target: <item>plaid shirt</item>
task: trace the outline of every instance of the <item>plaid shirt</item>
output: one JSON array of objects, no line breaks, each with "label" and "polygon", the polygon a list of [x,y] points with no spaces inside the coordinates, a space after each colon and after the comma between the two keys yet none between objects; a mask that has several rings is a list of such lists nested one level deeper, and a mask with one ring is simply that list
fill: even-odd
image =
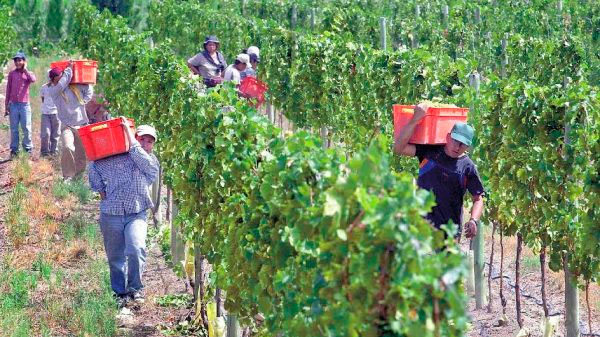
[{"label": "plaid shirt", "polygon": [[100,202],[100,209],[101,213],[113,215],[122,215],[138,213],[153,207],[153,203],[149,194],[149,186],[157,179],[159,172],[159,164],[157,158],[143,150],[137,141],[132,144],[129,153],[112,156],[92,162],[89,166],[89,182],[93,191],[106,193],[106,197]]}]

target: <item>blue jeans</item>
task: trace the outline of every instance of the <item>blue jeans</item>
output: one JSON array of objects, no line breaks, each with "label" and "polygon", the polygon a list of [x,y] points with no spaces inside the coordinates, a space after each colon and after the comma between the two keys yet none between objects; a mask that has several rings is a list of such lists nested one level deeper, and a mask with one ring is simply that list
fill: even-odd
[{"label": "blue jeans", "polygon": [[31,131],[32,117],[30,103],[12,102],[9,106],[10,112],[9,116],[10,124],[11,141],[10,146],[11,153],[17,153],[19,150],[19,126],[20,124],[23,134],[23,138],[22,143],[23,147],[27,152],[31,152],[33,148],[31,137]]},{"label": "blue jeans", "polygon": [[41,142],[40,146],[42,155],[55,154],[58,150],[58,143],[60,134],[61,124],[60,120],[58,118],[57,114],[41,114],[41,128],[40,132],[41,136]]},{"label": "blue jeans", "polygon": [[111,286],[114,292],[119,295],[124,295],[128,293],[138,291],[143,288],[142,279],[142,275],[146,259],[145,243],[147,232],[147,210],[138,213],[123,215],[112,215],[101,213],[100,218],[100,224],[102,233],[110,271]]}]

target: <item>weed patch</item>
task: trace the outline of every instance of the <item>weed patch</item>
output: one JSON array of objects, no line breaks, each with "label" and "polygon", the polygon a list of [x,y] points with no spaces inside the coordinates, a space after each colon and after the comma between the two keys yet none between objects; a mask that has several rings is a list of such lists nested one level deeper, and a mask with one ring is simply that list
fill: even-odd
[{"label": "weed patch", "polygon": [[86,185],[83,177],[73,180],[70,184],[70,192],[76,196],[81,204],[86,204],[90,201],[92,197],[92,193],[88,186]]},{"label": "weed patch", "polygon": [[66,219],[61,225],[61,232],[63,237],[66,241],[70,241],[74,239],[82,236],[85,227],[87,223],[86,219],[80,214],[76,214]]},{"label": "weed patch", "polygon": [[101,292],[93,292],[81,290],[76,295],[73,300],[73,312],[74,314],[72,322],[84,336],[113,336],[116,332],[116,321],[114,313],[116,307],[116,303],[111,293]]},{"label": "weed patch", "polygon": [[55,182],[52,188],[52,193],[55,198],[60,200],[64,200],[65,199],[69,196],[70,192],[69,185],[68,183],[61,180],[60,180],[56,182]]},{"label": "weed patch", "polygon": [[192,303],[192,295],[184,293],[185,294],[169,294],[159,297],[155,298],[155,303],[160,306],[167,307],[186,307]]},{"label": "weed patch", "polygon": [[16,182],[26,183],[30,183],[32,178],[31,173],[31,164],[29,159],[29,155],[22,152],[17,156],[17,160],[13,162],[12,176]]},{"label": "weed patch", "polygon": [[15,187],[8,199],[8,208],[6,216],[6,223],[8,231],[8,237],[13,246],[17,248],[23,244],[29,232],[29,220],[26,215],[25,210],[25,200],[27,196],[27,189],[23,183],[19,182]]},{"label": "weed patch", "polygon": [[525,272],[539,272],[541,267],[540,265],[539,256],[535,255],[533,256],[525,256],[522,261],[523,267]]},{"label": "weed patch", "polygon": [[[61,334],[67,331],[67,335],[96,337],[114,336],[116,332],[116,303],[112,296],[109,283],[108,269],[103,261],[94,261],[86,265],[82,272],[68,277],[62,269],[55,269],[39,254],[33,264],[32,270],[16,270],[5,264],[0,267],[0,332],[10,331],[10,336],[52,336],[53,332]],[[74,282],[64,282],[65,279],[78,280]],[[87,283],[83,287],[80,283]]]},{"label": "weed patch", "polygon": [[81,204],[87,204],[91,200],[93,195],[92,192],[86,184],[84,178],[79,178],[68,182],[62,181],[58,181],[53,185],[52,192],[55,198],[62,200],[66,199],[70,194],[72,194],[77,197],[77,198]]},{"label": "weed patch", "polygon": [[45,260],[42,254],[38,254],[38,256],[34,262],[32,268],[34,272],[38,272],[40,275],[43,280],[48,281],[50,280],[50,278],[52,270],[52,266]]}]

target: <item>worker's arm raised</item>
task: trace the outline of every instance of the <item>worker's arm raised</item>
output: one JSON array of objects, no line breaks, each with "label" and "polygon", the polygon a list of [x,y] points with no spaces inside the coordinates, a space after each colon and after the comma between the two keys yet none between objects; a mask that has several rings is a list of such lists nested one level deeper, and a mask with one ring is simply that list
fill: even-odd
[{"label": "worker's arm raised", "polygon": [[404,126],[395,139],[394,146],[394,153],[401,155],[408,156],[416,156],[416,146],[408,143],[415,130],[415,128],[419,122],[423,119],[428,108],[428,105],[425,103],[420,103],[415,107],[413,116],[407,125]]}]

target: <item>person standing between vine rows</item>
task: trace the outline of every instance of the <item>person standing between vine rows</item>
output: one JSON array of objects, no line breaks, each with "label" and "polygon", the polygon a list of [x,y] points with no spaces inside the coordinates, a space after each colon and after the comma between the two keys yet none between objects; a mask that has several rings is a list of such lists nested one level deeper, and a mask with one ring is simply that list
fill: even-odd
[{"label": "person standing between vine rows", "polygon": [[5,116],[9,115],[11,139],[10,146],[11,158],[17,155],[19,148],[19,124],[23,133],[22,146],[27,153],[31,153],[33,146],[31,138],[31,110],[29,92],[30,85],[36,81],[36,75],[27,69],[27,61],[24,52],[17,52],[13,58],[13,61],[16,68],[8,74],[5,103]]},{"label": "person standing between vine rows", "polygon": [[50,87],[54,85],[52,82],[52,76],[58,76],[50,70],[48,73],[49,82],[43,85],[40,90],[41,106],[41,129],[40,133],[41,139],[41,156],[57,155],[58,144],[60,132],[60,121],[58,118],[58,113],[57,108],[49,94]]},{"label": "person standing between vine rows", "polygon": [[159,161],[152,152],[158,135],[151,125],[142,125],[138,127],[135,136],[131,130],[126,119],[121,116],[121,124],[125,128],[128,139],[131,145],[128,153],[120,154],[94,161],[89,166],[89,180],[91,189],[101,195],[100,212],[100,225],[110,271],[111,287],[120,305],[125,305],[130,298],[139,303],[144,302],[142,276],[146,259],[147,211],[154,206],[148,189],[159,176]]},{"label": "person standing between vine rows", "polygon": [[224,75],[224,81],[231,81],[238,85],[240,84],[241,78],[241,74],[247,67],[250,61],[248,54],[239,54],[236,58],[233,64],[229,65],[226,69]]},{"label": "person standing between vine rows", "polygon": [[260,51],[258,47],[254,46],[250,46],[250,47],[244,50],[243,53],[248,54],[250,59],[250,65],[242,72],[241,73],[241,77],[242,81],[245,77],[251,76],[249,77],[257,77],[257,71],[258,65],[260,62],[260,57],[259,55]]},{"label": "person standing between vine rows", "polygon": [[256,78],[257,77],[258,65],[260,62],[260,58],[255,54],[249,54],[250,62],[250,66],[245,69],[241,74],[241,78],[242,80],[246,77],[252,77]]},{"label": "person standing between vine rows", "polygon": [[224,57],[220,51],[219,52],[220,43],[216,36],[211,35],[206,38],[203,45],[205,49],[191,58],[187,62],[189,69],[195,74],[203,77],[204,84],[208,87],[214,87],[223,82],[223,74],[227,64]]},{"label": "person standing between vine rows", "polygon": [[418,158],[420,165],[417,183],[419,187],[431,191],[435,196],[437,204],[426,217],[437,229],[451,221],[459,226],[455,239],[460,239],[462,228],[462,220],[464,194],[468,190],[472,196],[473,204],[470,213],[470,219],[465,225],[465,236],[473,239],[477,232],[484,205],[483,198],[484,188],[475,165],[466,153],[472,143],[474,135],[474,130],[470,125],[463,123],[456,123],[450,132],[446,136],[446,145],[418,145],[408,143],[417,125],[424,118],[428,108],[427,104],[421,103],[415,107],[413,117],[409,122],[399,133],[395,139],[394,150],[396,154]]},{"label": "person standing between vine rows", "polygon": [[61,155],[61,168],[63,177],[67,180],[82,174],[85,170],[87,164],[87,160],[83,146],[77,130],[78,127],[83,126],[89,123],[85,108],[85,104],[90,101],[93,95],[93,86],[89,84],[71,84],[71,80],[73,76],[73,72],[72,68],[73,62],[70,60],[68,66],[63,70],[56,68],[51,69],[51,80],[53,84],[48,91],[58,110],[58,117],[61,122],[60,149]]}]

